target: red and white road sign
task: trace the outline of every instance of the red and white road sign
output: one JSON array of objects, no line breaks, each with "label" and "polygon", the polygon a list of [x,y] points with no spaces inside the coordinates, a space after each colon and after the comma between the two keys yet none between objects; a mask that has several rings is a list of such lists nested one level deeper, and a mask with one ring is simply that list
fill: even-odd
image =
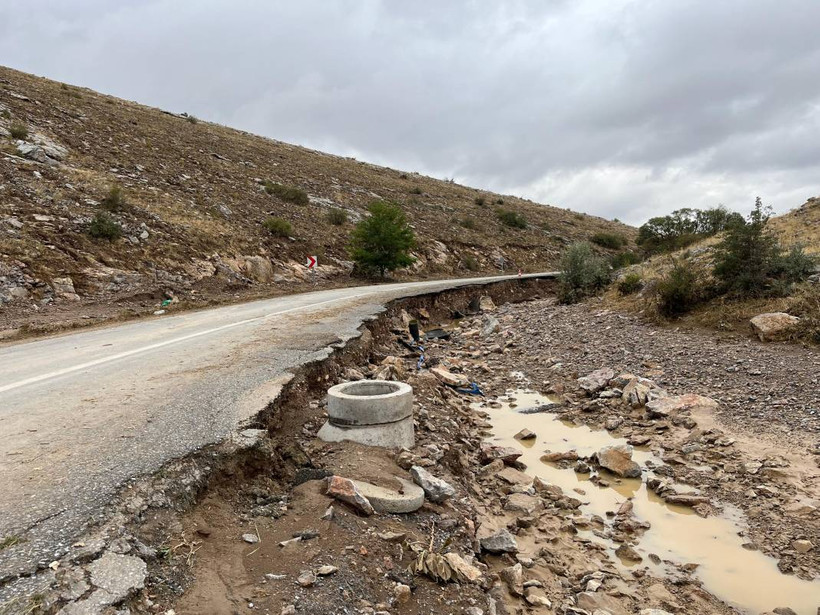
[{"label": "red and white road sign", "polygon": [[306,265],[308,269],[313,269],[317,267],[318,261],[318,257],[313,255],[309,255],[306,261]]}]

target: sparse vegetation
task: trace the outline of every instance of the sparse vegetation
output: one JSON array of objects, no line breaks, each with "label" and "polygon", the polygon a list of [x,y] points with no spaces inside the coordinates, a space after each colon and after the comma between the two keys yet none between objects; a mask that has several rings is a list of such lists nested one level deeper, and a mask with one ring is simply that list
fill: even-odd
[{"label": "sparse vegetation", "polygon": [[7,120],[11,118],[11,114],[8,109],[3,109],[1,110],[0,111],[0,117]]},{"label": "sparse vegetation", "polygon": [[122,187],[118,184],[113,184],[110,188],[105,198],[101,202],[101,206],[106,210],[110,212],[119,212],[126,208],[126,201]]},{"label": "sparse vegetation", "polygon": [[474,202],[477,206],[482,207],[486,205],[487,200],[485,196],[481,195],[475,197]]},{"label": "sparse vegetation", "polygon": [[10,125],[9,130],[10,134],[13,139],[24,140],[28,137],[28,128],[23,124],[19,122],[14,122]]},{"label": "sparse vegetation", "polygon": [[496,213],[498,220],[505,226],[512,228],[523,229],[527,228],[527,220],[523,215],[517,212],[510,210],[499,209]]},{"label": "sparse vegetation", "polygon": [[597,292],[609,284],[610,270],[608,263],[601,257],[595,254],[590,244],[586,242],[580,242],[569,246],[562,256],[561,261],[561,273],[559,277],[559,300],[563,303],[574,303]]},{"label": "sparse vegetation", "polygon": [[630,272],[623,276],[618,282],[617,286],[618,290],[621,295],[628,295],[636,293],[641,290],[643,286],[643,282],[641,277],[638,273]]},{"label": "sparse vegetation", "polygon": [[504,204],[504,200],[501,198],[499,198],[495,200],[495,204],[498,205],[502,205]]},{"label": "sparse vegetation", "polygon": [[194,115],[188,114],[186,114],[186,121],[192,124],[197,124],[198,122],[198,117],[197,119]]},{"label": "sparse vegetation", "polygon": [[784,252],[777,239],[766,227],[772,210],[764,207],[759,197],[747,219],[731,224],[722,241],[716,246],[713,274],[720,284],[719,291],[737,298],[748,298],[788,294],[791,285],[804,279],[812,273],[815,260],[805,253],[801,246],[794,246],[788,253]]},{"label": "sparse vegetation", "polygon": [[345,224],[348,219],[348,215],[346,211],[340,208],[332,208],[327,212],[326,217],[327,221],[331,224],[335,226],[341,226]]},{"label": "sparse vegetation", "polygon": [[99,212],[93,218],[88,228],[88,232],[90,236],[96,239],[104,239],[112,242],[117,240],[122,237],[123,231],[121,225],[107,214],[103,212]]},{"label": "sparse vegetation", "polygon": [[477,225],[475,219],[470,217],[466,217],[459,220],[459,224],[463,227],[467,229],[476,229]]},{"label": "sparse vegetation", "polygon": [[410,194],[416,195],[420,195],[423,194],[423,190],[419,187],[418,186],[414,186],[414,187],[410,189]]},{"label": "sparse vegetation", "polygon": [[285,201],[300,205],[305,205],[309,204],[309,197],[305,191],[297,187],[285,185],[269,181],[265,181],[264,188],[267,193],[275,196]]},{"label": "sparse vegetation", "polygon": [[415,236],[407,222],[405,214],[397,205],[384,201],[374,201],[368,208],[370,215],[357,224],[351,236],[350,255],[360,269],[364,271],[378,271],[382,278],[386,272],[410,265],[414,260],[408,252],[415,246]]},{"label": "sparse vegetation", "polygon": [[463,267],[469,271],[476,271],[481,267],[476,257],[471,254],[466,254],[461,257],[461,263]]},{"label": "sparse vegetation", "polygon": [[705,276],[696,265],[686,259],[678,259],[674,261],[672,269],[660,279],[656,287],[656,296],[658,312],[662,315],[668,317],[676,317],[685,314],[707,299],[711,294],[704,280]]},{"label": "sparse vegetation", "polygon": [[627,239],[623,235],[618,233],[598,232],[591,236],[590,241],[595,244],[608,249],[617,250],[621,248],[627,244]]},{"label": "sparse vegetation", "polygon": [[269,217],[263,222],[263,226],[274,236],[279,237],[289,237],[292,233],[292,226],[290,222],[280,217]]},{"label": "sparse vegetation", "polygon": [[640,255],[631,251],[623,251],[617,253],[611,257],[610,262],[614,270],[639,263],[642,260]]},{"label": "sparse vegetation", "polygon": [[20,543],[23,540],[17,535],[8,535],[0,541],[0,552],[15,545]]}]

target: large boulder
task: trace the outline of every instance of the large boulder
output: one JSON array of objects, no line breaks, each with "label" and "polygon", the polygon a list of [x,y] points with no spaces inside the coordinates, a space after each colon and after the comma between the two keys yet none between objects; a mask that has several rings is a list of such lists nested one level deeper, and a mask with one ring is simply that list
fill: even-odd
[{"label": "large boulder", "polygon": [[632,458],[633,448],[629,445],[622,444],[618,445],[613,445],[602,448],[597,454],[598,463],[602,467],[619,476],[627,478],[636,478],[641,476],[641,468]]},{"label": "large boulder", "polygon": [[758,315],[751,319],[750,323],[752,330],[762,342],[775,341],[786,339],[800,321],[798,317],[793,316],[786,313],[777,312],[775,313],[766,313]]},{"label": "large boulder", "polygon": [[261,256],[250,256],[245,258],[242,269],[244,274],[250,279],[260,283],[267,283],[271,281],[273,277],[273,267],[269,259]]},{"label": "large boulder", "polygon": [[57,297],[72,301],[79,301],[80,299],[74,288],[73,280],[69,277],[65,277],[63,278],[56,278],[52,280],[52,287]]},{"label": "large boulder", "polygon": [[718,402],[708,397],[695,394],[685,394],[685,395],[665,397],[653,400],[648,402],[645,407],[648,418],[665,418],[671,415],[684,411],[700,410],[713,411],[717,408]]}]

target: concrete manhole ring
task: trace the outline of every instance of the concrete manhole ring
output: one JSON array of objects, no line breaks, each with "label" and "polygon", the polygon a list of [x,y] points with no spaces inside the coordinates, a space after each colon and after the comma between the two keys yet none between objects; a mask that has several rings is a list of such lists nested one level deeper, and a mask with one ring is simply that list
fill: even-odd
[{"label": "concrete manhole ring", "polygon": [[333,386],[328,391],[328,414],[330,423],[337,426],[350,426],[381,425],[397,422],[412,416],[413,410],[413,391],[410,385],[400,382],[380,380],[359,380],[361,381],[348,382]]}]

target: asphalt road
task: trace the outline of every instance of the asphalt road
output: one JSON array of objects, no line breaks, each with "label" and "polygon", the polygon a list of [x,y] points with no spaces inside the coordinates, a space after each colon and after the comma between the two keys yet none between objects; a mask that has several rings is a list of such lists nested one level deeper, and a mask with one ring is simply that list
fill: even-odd
[{"label": "asphalt road", "polygon": [[386,301],[403,296],[516,277],[507,276],[336,289],[288,296],[203,311],[157,317],[113,327],[79,332],[0,348],[0,543],[13,536],[20,543],[0,551],[0,581],[46,564],[62,555],[87,525],[94,522],[120,487],[132,478],[154,472],[167,462],[225,438],[274,398],[287,371],[324,355],[328,344],[349,339],[364,319],[379,312]]}]

